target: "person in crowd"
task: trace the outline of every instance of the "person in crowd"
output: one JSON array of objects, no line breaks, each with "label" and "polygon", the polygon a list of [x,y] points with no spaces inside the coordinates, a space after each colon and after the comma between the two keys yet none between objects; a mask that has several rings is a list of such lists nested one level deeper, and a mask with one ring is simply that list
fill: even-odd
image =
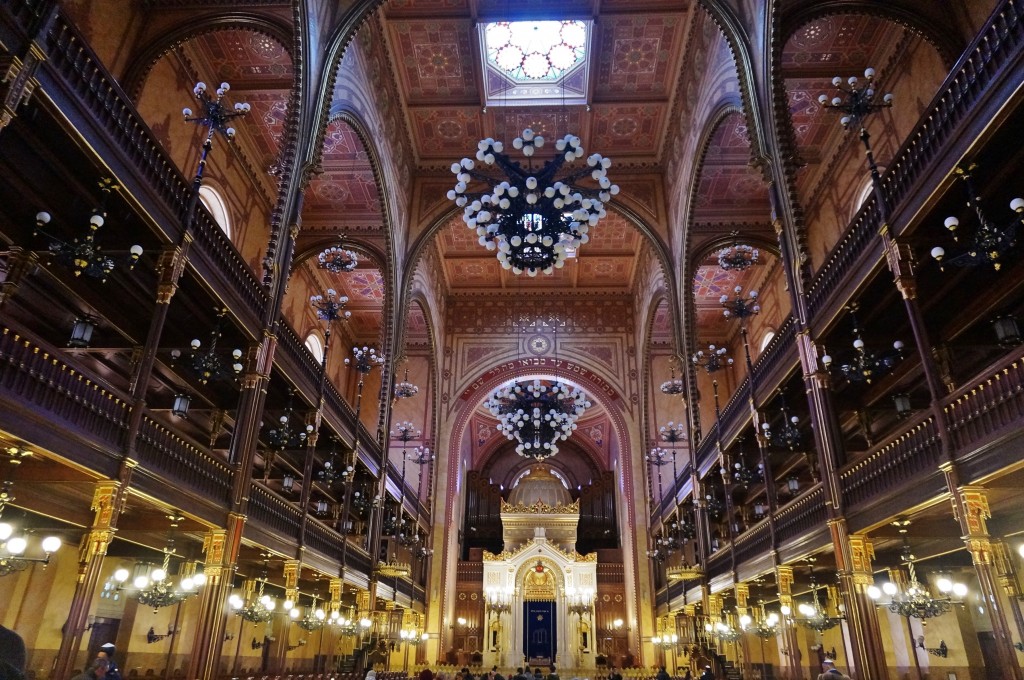
[{"label": "person in crowd", "polygon": [[522,667],[517,667],[516,672],[517,673],[513,676],[513,680],[530,680]]},{"label": "person in crowd", "polygon": [[498,667],[494,665],[491,671],[491,676],[492,680],[505,680],[504,676],[499,672]]},{"label": "person in crowd", "polygon": [[849,676],[846,675],[836,668],[835,663],[832,659],[827,658],[823,661],[822,666],[823,672],[818,676],[817,680],[850,680]]},{"label": "person in crowd", "polygon": [[101,645],[97,658],[106,660],[108,664],[106,672],[101,680],[122,680],[122,676],[114,658],[116,651],[116,646],[109,642]]},{"label": "person in crowd", "polygon": [[667,672],[666,668],[663,664],[659,669],[656,675],[656,680],[671,680],[671,678]]},{"label": "person in crowd", "polygon": [[534,670],[534,674],[533,676],[534,680],[544,680],[542,675],[541,670],[539,667],[535,667]]},{"label": "person in crowd", "polygon": [[700,680],[715,680],[715,675],[710,665],[706,665],[699,679]]},{"label": "person in crowd", "polygon": [[618,670],[614,665],[609,665],[608,680],[624,680],[621,674]]},{"label": "person in crowd", "polygon": [[424,667],[419,674],[419,680],[434,680],[434,675],[428,667]]},{"label": "person in crowd", "polygon": [[369,662],[366,668],[363,680],[376,680],[376,673],[373,662]]},{"label": "person in crowd", "polygon": [[549,672],[547,676],[546,680],[559,680],[559,677],[556,671],[556,667],[552,664],[549,668]]},{"label": "person in crowd", "polygon": [[12,630],[0,625],[0,659],[11,667],[11,670],[24,674],[26,665],[26,649],[23,640],[19,634]]},{"label": "person in crowd", "polygon": [[73,677],[72,680],[104,680],[109,668],[109,660],[106,658],[100,658],[98,657],[83,672]]}]

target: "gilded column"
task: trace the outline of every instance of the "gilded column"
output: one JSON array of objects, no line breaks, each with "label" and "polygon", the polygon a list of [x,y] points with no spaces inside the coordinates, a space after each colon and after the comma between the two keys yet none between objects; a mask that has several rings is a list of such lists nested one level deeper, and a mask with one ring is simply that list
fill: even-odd
[{"label": "gilded column", "polygon": [[802,678],[799,647],[792,617],[793,605],[792,585],[794,581],[793,568],[788,566],[779,566],[775,568],[780,606],[783,610],[781,625],[782,648],[781,653],[785,659],[784,670],[785,676],[791,680]]},{"label": "gilded column", "polygon": [[[739,630],[740,623],[739,619],[745,615],[750,616],[749,601],[749,585],[744,583],[737,583],[734,587],[734,592],[736,600],[736,624]],[[750,661],[749,642],[747,634],[743,634],[741,637],[740,647],[742,655],[742,662],[745,676],[749,677],[753,677],[753,670]]]},{"label": "gilded column", "polygon": [[971,555],[977,576],[982,598],[987,604],[987,611],[995,640],[995,648],[1000,677],[1008,679],[1021,680],[1024,676],[1017,661],[1012,637],[999,593],[999,580],[995,564],[995,550],[985,522],[991,515],[985,490],[981,487],[965,486],[958,490],[959,503],[954,499],[954,510],[960,523],[967,549]]},{"label": "gilded column", "polygon": [[56,659],[52,677],[57,678],[71,677],[84,634],[93,595],[98,584],[104,558],[116,532],[116,522],[123,499],[123,486],[119,481],[101,481],[95,487],[91,510],[95,513],[92,525],[81,541],[79,553],[79,564],[75,590],[70,603],[69,612]]},{"label": "gilded column", "polygon": [[[853,664],[859,678],[885,680],[888,676],[882,637],[875,604],[867,593],[867,589],[874,583],[872,561],[874,557],[873,545],[866,535],[852,534],[845,537],[849,547],[849,562],[839,569],[839,580],[853,655]],[[840,550],[835,553],[840,558]]]},{"label": "gilded column", "polygon": [[231,514],[227,529],[211,529],[204,538],[203,549],[205,557],[204,568],[206,583],[199,596],[199,608],[194,638],[186,676],[190,680],[202,679],[207,680],[218,676],[228,612],[228,598],[231,592],[234,568],[241,539],[241,532],[245,518]]},{"label": "gilded column", "polygon": [[[268,671],[279,671],[285,667],[287,653],[290,642],[290,629],[292,621],[291,616],[279,617],[279,628],[267,656],[269,663]],[[292,559],[284,561],[283,572],[285,595],[285,600],[294,603],[293,606],[298,607],[299,603],[299,591],[298,587],[301,570],[301,560]]]},{"label": "gilded column", "polygon": [[1013,613],[1019,639],[1024,641],[1024,617],[1019,603],[1024,597],[1009,549],[1004,540],[999,540],[992,543],[993,552],[999,581],[1007,597],[1009,607]]}]

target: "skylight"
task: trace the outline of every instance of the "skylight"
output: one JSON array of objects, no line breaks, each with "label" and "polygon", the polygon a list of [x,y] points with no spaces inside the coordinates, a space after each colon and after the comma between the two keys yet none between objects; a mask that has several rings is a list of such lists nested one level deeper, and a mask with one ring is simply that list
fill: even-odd
[{"label": "skylight", "polygon": [[580,20],[560,21],[540,21],[498,22],[487,24],[485,28],[485,41],[488,61],[517,82],[554,81],[585,59],[587,43],[587,26]]},{"label": "skylight", "polygon": [[568,104],[582,103],[586,93],[587,61],[591,24],[591,20],[493,22],[480,25],[482,59],[487,75],[485,81],[489,105],[540,103],[561,100]]}]

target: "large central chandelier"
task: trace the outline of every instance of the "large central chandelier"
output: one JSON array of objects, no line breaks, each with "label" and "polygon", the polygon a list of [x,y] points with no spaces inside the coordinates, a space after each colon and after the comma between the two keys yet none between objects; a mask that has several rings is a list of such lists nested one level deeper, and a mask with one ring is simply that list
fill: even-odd
[{"label": "large central chandelier", "polygon": [[492,414],[500,420],[499,429],[509,440],[517,441],[516,452],[522,456],[542,460],[556,454],[558,441],[567,439],[576,428],[576,421],[591,404],[582,390],[558,381],[551,382],[538,380],[519,382],[498,388],[485,404]]},{"label": "large central chandelier", "polygon": [[[555,143],[556,156],[536,169],[530,161],[525,167],[505,154],[503,142],[489,138],[479,141],[476,160],[487,166],[497,166],[505,176],[480,171],[472,158],[464,158],[450,167],[458,182],[446,196],[463,209],[463,219],[468,227],[475,230],[481,245],[496,252],[502,268],[534,276],[539,272],[549,273],[564,266],[567,248],[574,249],[588,242],[590,229],[606,216],[605,204],[620,190],[606,175],[612,161],[598,154],[587,156],[585,167],[560,173],[564,165],[582,158],[584,153],[579,137],[569,134]],[[513,146],[529,160],[544,144],[544,137],[527,128],[513,140]],[[594,187],[581,187],[576,182],[588,177],[595,183]],[[482,191],[469,191],[469,185],[475,181],[485,185]]]}]

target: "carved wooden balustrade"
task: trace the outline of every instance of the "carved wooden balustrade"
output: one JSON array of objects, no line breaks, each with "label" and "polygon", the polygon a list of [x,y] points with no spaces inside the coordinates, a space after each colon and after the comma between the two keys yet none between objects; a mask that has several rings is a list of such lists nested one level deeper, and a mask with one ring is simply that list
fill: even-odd
[{"label": "carved wooden balustrade", "polygon": [[[913,132],[886,168],[882,181],[887,204],[892,207],[891,226],[897,235],[906,226],[902,216],[912,214],[929,194],[919,186],[927,177],[929,186],[934,186],[947,174],[966,151],[975,135],[962,133],[970,124],[991,119],[995,111],[1005,103],[1006,94],[1001,88],[1018,86],[1024,40],[1024,4],[1019,0],[1004,0],[979,35],[951,71]],[[806,292],[813,328],[844,305],[857,286],[884,258],[878,233],[881,222],[879,207],[873,195],[866,202],[814,277]]]}]

